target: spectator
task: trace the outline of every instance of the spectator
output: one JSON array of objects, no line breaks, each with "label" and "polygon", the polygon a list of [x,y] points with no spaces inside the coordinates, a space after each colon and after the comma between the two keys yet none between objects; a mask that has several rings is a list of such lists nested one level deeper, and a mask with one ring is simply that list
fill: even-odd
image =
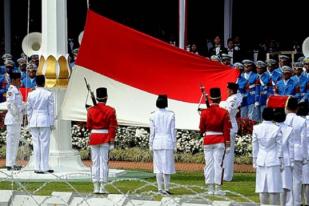
[{"label": "spectator", "polygon": [[215,55],[222,57],[220,56],[224,53],[227,53],[226,47],[225,49],[221,42],[221,38],[218,36],[217,35],[214,39],[214,45],[210,50],[210,56]]},{"label": "spectator", "polygon": [[194,42],[191,46],[191,53],[196,54],[198,55],[199,53],[197,49],[197,46]]},{"label": "spectator", "polygon": [[231,58],[231,64],[233,64],[235,62],[241,61],[241,59],[240,50],[236,50],[234,47],[234,44],[233,39],[229,38],[231,39],[228,39],[227,44],[227,53]]},{"label": "spectator", "polygon": [[36,68],[33,67],[36,67],[32,64],[28,64],[27,69],[27,74],[26,79],[25,77],[22,81],[22,86],[20,87],[25,88],[30,88],[34,89],[36,86]]}]

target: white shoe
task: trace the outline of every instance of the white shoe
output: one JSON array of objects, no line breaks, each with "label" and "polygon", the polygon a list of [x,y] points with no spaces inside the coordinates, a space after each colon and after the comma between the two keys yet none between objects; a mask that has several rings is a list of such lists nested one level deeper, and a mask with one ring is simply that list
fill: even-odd
[{"label": "white shoe", "polygon": [[105,188],[105,184],[104,183],[100,183],[99,193],[102,194],[108,194],[108,193]]},{"label": "white shoe", "polygon": [[99,182],[95,182],[93,183],[94,187],[93,193],[96,194],[98,194],[100,190],[100,186]]},{"label": "white shoe", "polygon": [[214,193],[214,185],[213,184],[209,184],[208,186],[208,190],[207,194],[209,195],[213,195]]},{"label": "white shoe", "polygon": [[216,185],[216,192],[215,190],[214,195],[219,195],[222,196],[227,194],[223,191],[222,192],[221,185]]}]

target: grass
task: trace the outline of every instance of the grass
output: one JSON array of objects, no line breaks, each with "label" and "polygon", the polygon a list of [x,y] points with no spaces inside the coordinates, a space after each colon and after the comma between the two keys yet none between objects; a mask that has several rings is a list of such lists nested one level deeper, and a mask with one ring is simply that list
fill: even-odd
[{"label": "grass", "polygon": [[[133,180],[126,180],[118,181],[112,185],[111,184],[107,186],[107,190],[111,193],[119,193],[144,194],[151,191],[156,192],[155,181],[155,177],[151,174],[141,171],[129,171],[127,175],[123,178],[132,178],[137,177],[138,173],[142,173],[140,181]],[[6,189],[11,190],[12,188],[16,190],[22,191],[26,190],[37,195],[50,195],[54,191],[71,192],[75,192],[71,186],[65,183],[57,182],[22,182],[23,189],[20,185],[6,181],[0,182],[0,187],[2,190]],[[190,188],[197,192],[201,192],[205,187],[203,174],[200,172],[179,172],[176,174],[172,175],[171,182],[182,186],[178,188],[172,188],[171,191],[175,195],[193,194]],[[223,189],[239,193],[252,200],[258,202],[258,195],[254,192],[255,186],[255,174],[249,173],[236,173],[232,182],[224,182]],[[79,193],[91,193],[93,188],[91,182],[69,182]],[[228,197],[237,201],[245,201],[244,199],[228,193]],[[144,181],[151,183],[146,185],[143,181]],[[146,186],[141,189],[137,189],[143,186]]]}]

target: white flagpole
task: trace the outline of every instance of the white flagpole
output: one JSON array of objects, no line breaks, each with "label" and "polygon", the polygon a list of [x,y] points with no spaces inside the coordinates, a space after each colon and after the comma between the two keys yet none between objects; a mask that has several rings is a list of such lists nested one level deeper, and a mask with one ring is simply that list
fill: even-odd
[{"label": "white flagpole", "polygon": [[186,18],[187,4],[187,0],[179,0],[179,48],[184,49],[185,45],[186,35]]}]

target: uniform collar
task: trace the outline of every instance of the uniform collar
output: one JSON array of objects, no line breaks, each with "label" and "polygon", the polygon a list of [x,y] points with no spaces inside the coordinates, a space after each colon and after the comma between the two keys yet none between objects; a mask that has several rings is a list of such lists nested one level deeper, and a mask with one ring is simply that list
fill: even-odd
[{"label": "uniform collar", "polygon": [[288,115],[286,116],[296,116],[296,113],[292,112],[290,112],[286,114]]}]

